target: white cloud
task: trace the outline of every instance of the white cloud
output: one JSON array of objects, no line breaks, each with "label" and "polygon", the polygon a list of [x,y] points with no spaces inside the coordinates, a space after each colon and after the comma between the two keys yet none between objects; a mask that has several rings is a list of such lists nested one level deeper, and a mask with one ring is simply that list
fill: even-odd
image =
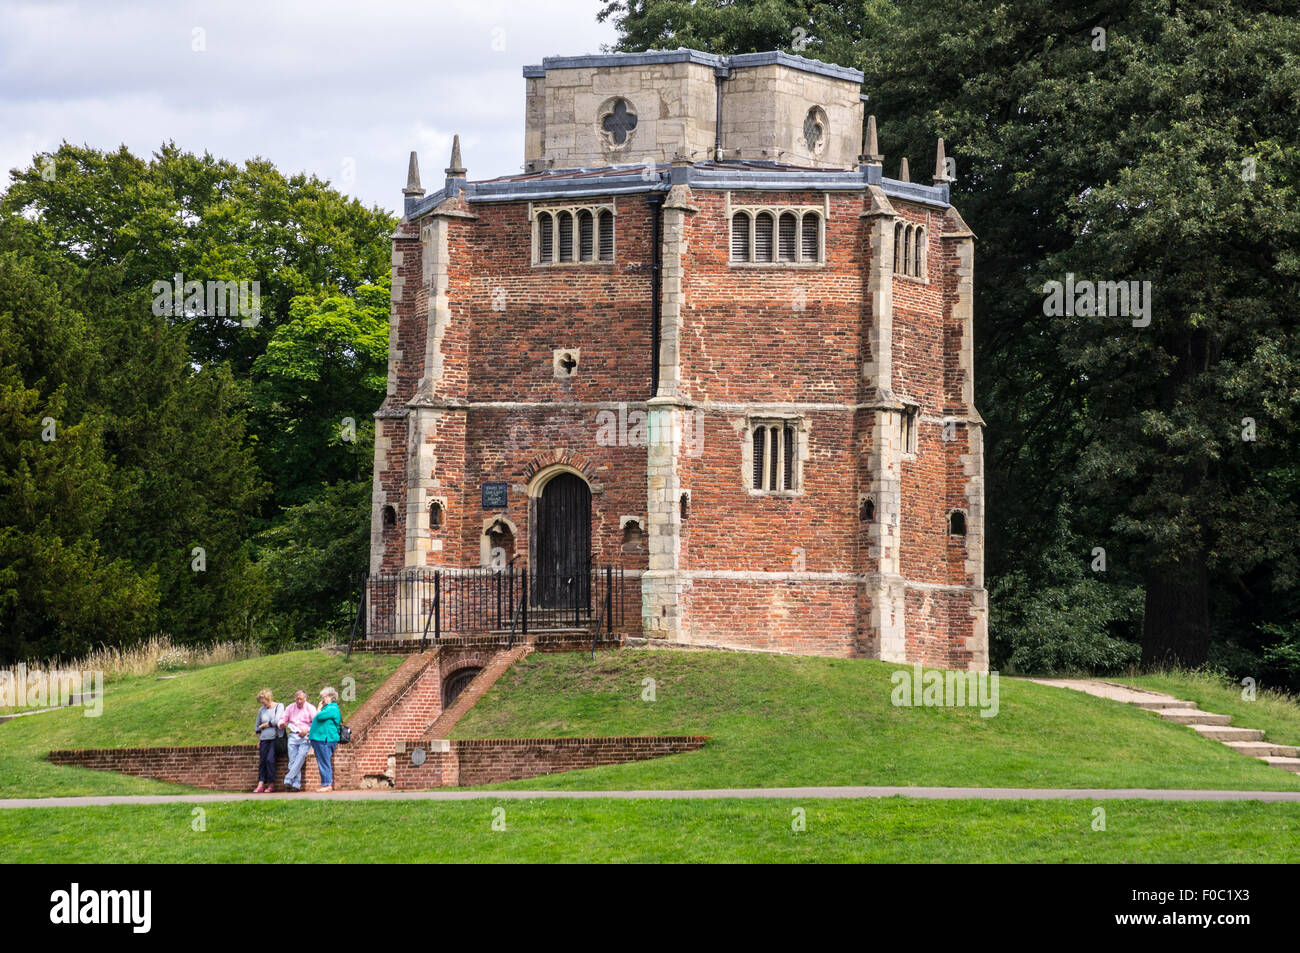
[{"label": "white cloud", "polygon": [[410,149],[418,149],[425,187],[437,188],[456,132],[472,179],[519,172],[523,159],[524,67],[548,56],[596,52],[616,39],[611,26],[595,23],[601,0],[370,0],[267,0],[235,3],[194,0],[27,2],[0,0],[0,171],[30,165],[33,153],[53,149],[63,140],[110,150],[121,144],[146,157],[165,141],[239,162],[260,154],[288,173],[311,172],[367,203],[398,209]]}]

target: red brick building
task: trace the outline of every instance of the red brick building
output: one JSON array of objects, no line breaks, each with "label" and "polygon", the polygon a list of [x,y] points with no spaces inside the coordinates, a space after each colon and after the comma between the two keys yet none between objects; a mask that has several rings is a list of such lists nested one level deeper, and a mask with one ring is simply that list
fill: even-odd
[{"label": "red brick building", "polygon": [[[932,185],[885,177],[870,120],[864,154],[861,73],[782,53],[725,56],[681,51],[552,58],[524,70],[527,86],[526,173],[481,182],[468,179],[457,145],[441,189],[424,192],[413,154],[403,219],[393,236],[393,284],[388,395],[377,417],[371,572],[376,583],[403,571],[404,586],[371,592],[370,635],[416,635],[432,617],[429,595],[409,580],[472,577],[487,604],[506,602],[488,629],[520,610],[524,568],[535,626],[558,606],[584,624],[603,601],[602,566],[622,567],[623,634],[688,643],[915,661],[962,669],[987,667],[986,594],[983,584],[983,425],[972,402],[972,234],[951,204],[941,142]],[[438,625],[451,631],[460,607],[444,595]]]}]

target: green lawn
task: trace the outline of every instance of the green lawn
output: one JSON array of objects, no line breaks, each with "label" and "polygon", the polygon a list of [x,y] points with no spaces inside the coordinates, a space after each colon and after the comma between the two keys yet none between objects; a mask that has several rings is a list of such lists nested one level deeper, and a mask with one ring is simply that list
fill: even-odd
[{"label": "green lawn", "polygon": [[[1300,779],[1133,707],[1072,691],[1002,678],[998,715],[984,719],[976,708],[893,707],[890,675],[901,666],[871,661],[705,652],[628,651],[612,654],[533,654],[510,670],[456,727],[453,738],[613,735],[706,734],[713,740],[701,751],[649,761],[558,774],[509,784],[512,788],[593,789],[645,789],[842,784],[968,786],[1299,789]],[[656,701],[642,701],[646,678],[653,678]],[[1291,706],[1289,724],[1300,727],[1300,711]]]},{"label": "green lawn", "polygon": [[[1300,860],[1300,804],[1104,802],[1106,830],[1093,830],[1095,802],[936,801],[895,798],[875,800],[594,801],[556,800],[445,802],[296,802],[284,799],[206,804],[200,816],[193,805],[0,810],[0,836],[8,862],[74,863],[135,862],[161,863],[634,862],[963,862],[1294,863]],[[805,831],[792,829],[794,808],[804,810]],[[493,830],[494,818],[504,822],[505,830]]]},{"label": "green lawn", "polygon": [[[513,788],[675,788],[857,784],[967,786],[1300,789],[1300,779],[1129,706],[1059,689],[1003,678],[996,717],[982,718],[977,708],[894,707],[889,676],[900,666],[871,661],[705,652],[626,651],[615,653],[534,654],[509,671],[456,728],[456,738],[706,733],[712,740],[700,751],[662,759],[559,774],[512,783]],[[256,691],[269,685],[283,698],[300,685],[313,694],[326,682],[343,688],[345,675],[355,678],[359,703],[399,665],[400,658],[357,653],[351,661],[313,649],[191,670],[165,682],[148,675],[108,683],[103,717],[85,718],[81,709],[62,710],[0,723],[0,796],[157,793],[184,790],[161,782],[48,764],[42,759],[51,748],[250,743]],[[1242,725],[1265,728],[1272,740],[1300,739],[1300,709],[1284,698],[1242,703],[1232,688],[1190,677],[1179,684],[1156,684],[1153,677],[1137,681],[1199,701],[1208,709],[1233,714]],[[641,700],[653,678],[655,701]]]},{"label": "green lawn", "polygon": [[52,749],[254,743],[252,724],[257,708],[256,693],[263,688],[271,688],[279,701],[291,701],[292,692],[301,686],[311,697],[328,683],[343,692],[346,676],[355,680],[356,701],[342,705],[345,718],[397,668],[402,658],[358,653],[349,659],[310,649],[186,671],[175,678],[159,681],[155,675],[126,678],[106,683],[102,716],[87,718],[79,706],[23,717],[0,724],[0,797],[64,796],[68,795],[162,793],[188,790],[177,785],[86,769],[52,765],[42,759]]}]

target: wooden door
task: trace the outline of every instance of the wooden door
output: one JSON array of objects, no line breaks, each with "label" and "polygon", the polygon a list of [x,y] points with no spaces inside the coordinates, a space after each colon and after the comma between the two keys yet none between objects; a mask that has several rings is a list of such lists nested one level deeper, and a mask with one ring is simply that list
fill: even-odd
[{"label": "wooden door", "polygon": [[586,482],[575,474],[563,473],[549,480],[537,501],[534,579],[535,604],[545,608],[570,609],[584,615],[589,603],[589,580],[591,520],[591,492]]}]

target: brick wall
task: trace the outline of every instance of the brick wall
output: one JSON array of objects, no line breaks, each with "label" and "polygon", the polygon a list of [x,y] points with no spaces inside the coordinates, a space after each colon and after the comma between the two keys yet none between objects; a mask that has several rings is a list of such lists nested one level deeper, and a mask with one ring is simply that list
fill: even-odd
[{"label": "brick wall", "polygon": [[[632,737],[622,738],[500,739],[441,742],[431,739],[397,743],[394,785],[403,790],[475,785],[528,778],[563,771],[642,760],[697,750],[705,744],[706,737]],[[52,750],[46,759],[55,764],[117,772],[211,790],[236,792],[253,790],[257,783],[257,749],[256,745],[122,749]],[[314,755],[309,755],[303,773],[306,790],[313,790],[320,785]],[[426,762],[418,767],[411,763],[410,752],[419,746],[427,752]],[[277,763],[277,785],[282,787],[287,758]],[[347,748],[336,749],[336,766]],[[345,787],[337,777],[337,787]]]},{"label": "brick wall", "polygon": [[383,774],[388,769],[388,758],[400,740],[417,735],[437,718],[441,710],[441,688],[442,682],[439,651],[409,656],[373,697],[368,700],[366,710],[357,712],[366,719],[354,718],[348,722],[353,731],[351,770],[341,780],[342,786],[356,787],[364,777]]},{"label": "brick wall", "polygon": [[[828,655],[880,654],[863,579],[881,569],[858,504],[872,484],[867,458],[885,436],[875,431],[877,381],[862,370],[872,364],[871,226],[859,191],[693,190],[682,233],[678,398],[703,426],[701,440],[680,454],[677,477],[691,499],[689,519],[681,525],[676,570],[682,572],[681,637],[703,642]],[[445,277],[450,321],[439,345],[444,369],[435,389],[437,424],[423,439],[431,466],[412,472],[406,420],[383,420],[392,448],[376,456],[381,496],[398,502],[399,523],[381,543],[383,565],[478,566],[485,520],[504,515],[514,526],[513,553],[527,561],[533,515],[528,483],[549,461],[566,460],[592,485],[592,557],[639,573],[649,566],[643,542],[624,548],[622,519],[648,517],[646,447],[601,439],[600,413],[643,414],[650,394],[650,212],[644,196],[593,197],[576,205],[612,201],[617,208],[615,262],[533,266],[528,202],[479,202],[457,206],[473,216],[445,221],[449,255]],[[943,440],[943,418],[967,415],[961,354],[966,330],[954,316],[957,259],[942,210],[895,198],[899,220],[926,228],[926,278],[893,277],[892,386],[896,396],[919,404],[918,453],[902,460],[897,567],[908,584],[904,640],[909,657],[930,664],[973,664],[974,593],[966,540],[948,533],[949,512],[971,512],[964,461],[973,451],[967,423]],[[729,261],[729,207],[792,206],[826,209],[824,266],[747,266]],[[750,494],[744,478],[745,422],[765,407],[801,416],[808,434],[801,493],[790,497]],[[399,240],[394,254],[404,291],[395,301],[394,411],[404,407],[424,373],[429,243]],[[425,549],[403,550],[407,521],[428,516],[401,506],[414,481],[434,481],[448,508]],[[557,380],[551,359],[557,347],[581,350],[577,376]],[[500,480],[510,485],[505,510],[483,510],[479,487]],[[626,634],[641,634],[639,576],[630,575]],[[427,221],[400,226],[401,234],[420,235]]]},{"label": "brick wall", "polygon": [[[55,764],[116,772],[212,790],[227,791],[251,791],[258,783],[258,745],[208,746],[117,749],[52,750],[46,759]],[[313,790],[320,786],[314,754],[309,754],[303,768],[304,790]],[[276,784],[282,787],[287,767],[287,757],[277,761]],[[345,749],[340,748],[336,750],[335,765],[337,771],[340,753]]]},{"label": "brick wall", "polygon": [[532,652],[532,645],[522,645],[508,651],[492,653],[474,650],[448,651],[441,662],[441,676],[444,682],[458,671],[475,668],[481,669],[448,707],[444,707],[436,720],[427,726],[429,736],[437,738],[445,737],[455,725],[509,668]]},{"label": "brick wall", "polygon": [[[570,652],[590,650],[592,642],[590,631],[570,631],[538,634],[530,632],[526,639],[521,635],[516,635],[515,646],[525,641],[537,652]],[[426,651],[458,649],[471,649],[487,651],[503,651],[509,648],[509,636],[502,634],[464,637],[444,637],[438,640],[429,639]],[[353,651],[400,655],[418,654],[420,650],[420,638],[410,639],[378,639],[358,640]],[[621,641],[617,632],[613,639],[606,638],[603,631],[597,641],[597,649],[616,649]],[[631,609],[635,611],[635,602],[631,602]]]},{"label": "brick wall", "polygon": [[[457,740],[448,742],[431,739],[406,743],[397,758],[395,785],[398,789],[411,790],[450,786],[470,786],[530,778],[565,771],[644,760],[698,750],[709,740],[702,736],[644,737]],[[412,764],[410,754],[416,747],[425,749],[426,759],[422,766]]]}]

